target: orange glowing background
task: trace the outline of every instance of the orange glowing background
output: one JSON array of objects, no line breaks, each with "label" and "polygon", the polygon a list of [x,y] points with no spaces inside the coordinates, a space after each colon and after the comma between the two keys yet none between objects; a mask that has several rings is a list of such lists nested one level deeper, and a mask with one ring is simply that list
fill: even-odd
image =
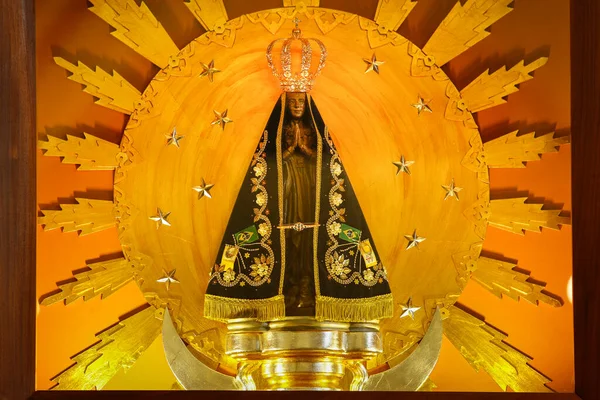
[{"label": "orange glowing background", "polygon": [[[535,73],[535,79],[521,85],[521,91],[511,96],[507,104],[479,113],[477,117],[484,142],[517,129],[526,132],[570,134],[570,85],[569,2],[562,0],[516,0],[514,11],[492,26],[492,35],[449,64],[447,72],[460,89],[488,68],[495,70],[504,65],[512,66],[524,57],[528,63],[540,56],[550,56],[549,63]],[[97,66],[109,72],[115,70],[142,91],[157,71],[156,67],[112,36],[108,25],[88,10],[85,0],[36,0],[37,46],[37,131],[40,139],[49,134],[63,138],[68,134],[79,135],[84,131],[118,144],[127,117],[93,103],[92,97],[82,91],[81,85],[68,80],[67,73],[53,62],[53,56],[61,56],[71,62],[80,60],[90,67]],[[564,307],[555,309],[543,304],[537,307],[527,302],[496,298],[474,282],[470,282],[460,299],[461,303],[485,318],[486,322],[508,334],[507,342],[533,358],[532,366],[552,379],[551,388],[562,393],[574,390],[573,309],[567,295],[567,286],[572,270],[571,228],[565,225],[561,231],[543,230],[541,234],[529,233],[522,236],[490,228],[484,244],[484,252],[518,262],[519,267],[531,272],[534,279],[547,283],[546,289],[564,300]],[[77,301],[67,307],[57,304],[39,309],[37,321],[37,389],[42,390],[52,386],[51,378],[72,364],[70,357],[96,342],[95,335],[118,321],[121,316],[146,302],[134,282],[104,300]],[[80,238],[74,233],[44,232],[39,227],[37,255],[37,298],[56,289],[56,282],[71,278],[73,271],[83,269],[87,263],[121,254],[116,228]],[[568,214],[571,210],[570,167],[570,149],[568,145],[523,169],[494,169],[490,175],[492,198],[522,196],[562,209]],[[38,202],[41,208],[56,208],[58,203],[73,203],[76,196],[112,200],[112,172],[76,172],[76,166],[61,164],[57,157],[43,157],[40,150],[38,160]],[[431,378],[440,391],[499,391],[498,387],[484,371],[476,372],[450,343],[444,339],[441,356]],[[120,372],[104,389],[170,389],[175,381],[166,364],[159,338],[126,374]],[[204,31],[181,0],[146,0],[147,4],[180,48]],[[419,0],[418,4],[399,32],[421,47],[456,0]],[[282,6],[281,0],[225,0],[229,18],[264,9]],[[377,1],[321,0],[321,5],[373,18]]]}]

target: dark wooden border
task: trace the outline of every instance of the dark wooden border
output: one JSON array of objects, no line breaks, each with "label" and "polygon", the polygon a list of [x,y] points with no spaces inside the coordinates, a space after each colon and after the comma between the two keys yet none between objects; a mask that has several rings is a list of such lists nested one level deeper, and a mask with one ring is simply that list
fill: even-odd
[{"label": "dark wooden border", "polygon": [[[0,0],[0,288],[0,400],[43,399],[142,399],[189,399],[199,397],[197,392],[35,392],[35,237],[36,231],[35,130],[35,28],[33,0]],[[572,83],[573,223],[576,394],[460,393],[360,393],[326,394],[328,398],[362,397],[424,399],[522,399],[529,400],[541,398],[600,400],[600,242],[600,161],[600,0],[571,0]],[[301,396],[305,394],[229,392],[225,396],[229,398],[257,399],[266,396]],[[223,393],[211,392],[200,395],[204,397],[224,396]],[[311,392],[310,397],[325,395]]]},{"label": "dark wooden border", "polygon": [[[127,400],[131,399],[172,400],[183,400],[217,398],[224,398],[238,400],[272,400],[303,399],[307,397],[307,392],[217,392],[157,391],[153,392],[105,391],[87,392],[83,395],[79,392],[37,392],[30,398],[37,400],[53,400],[57,399],[64,400],[94,399]],[[522,393],[481,393],[473,392],[469,393],[451,392],[310,392],[310,398],[316,400],[320,399],[335,400],[363,400],[367,398],[378,400],[384,399],[453,400],[576,400],[581,398],[575,394]]]},{"label": "dark wooden border", "polygon": [[36,259],[36,199],[35,56],[34,5],[32,0],[0,0],[0,303],[0,399],[12,400],[25,398],[33,392],[35,385],[35,321],[36,299],[35,285]]},{"label": "dark wooden border", "polygon": [[576,393],[586,400],[600,400],[600,246],[599,242],[600,238],[600,0],[571,0],[571,33],[572,131],[573,245],[574,268],[573,277],[575,343]]}]

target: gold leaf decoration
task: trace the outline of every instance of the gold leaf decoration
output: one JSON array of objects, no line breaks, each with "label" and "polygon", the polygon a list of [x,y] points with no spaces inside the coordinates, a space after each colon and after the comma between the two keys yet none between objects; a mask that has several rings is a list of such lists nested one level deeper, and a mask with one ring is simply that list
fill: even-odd
[{"label": "gold leaf decoration", "polygon": [[38,223],[43,225],[44,232],[60,228],[65,232],[69,232],[80,231],[80,235],[85,235],[108,229],[116,225],[115,208],[112,201],[86,199],[82,198],[76,198],[77,204],[60,204],[61,210],[42,210],[43,216],[38,218]]},{"label": "gold leaf decoration", "polygon": [[488,223],[490,216],[490,211],[489,190],[483,189],[480,190],[477,201],[470,206],[466,208],[463,214],[473,225],[474,231],[477,236],[483,240],[485,239]]},{"label": "gold leaf decoration", "polygon": [[223,25],[223,29],[218,31],[209,31],[195,40],[200,44],[207,45],[214,43],[220,45],[227,48],[230,48],[234,45],[237,31],[243,27],[244,21],[246,18],[245,16],[241,16],[241,17],[228,21]]},{"label": "gold leaf decoration", "polygon": [[489,168],[525,168],[525,162],[539,160],[544,153],[556,152],[559,146],[570,142],[570,136],[555,137],[553,132],[541,136],[535,137],[535,132],[517,136],[519,131],[515,131],[508,134],[488,142],[484,144],[484,157]]},{"label": "gold leaf decoration", "polygon": [[73,357],[75,363],[52,380],[58,383],[51,389],[56,390],[101,390],[113,376],[122,369],[129,369],[141,355],[159,335],[162,324],[162,311],[149,306],[97,335],[99,341],[89,348]]},{"label": "gold leaf decoration", "polygon": [[99,295],[103,298],[107,297],[128,283],[133,280],[136,271],[133,264],[124,258],[121,258],[113,260],[100,262],[87,265],[90,269],[73,275],[76,281],[59,285],[60,292],[44,298],[40,304],[45,306],[62,301],[67,305],[82,297],[86,301]]},{"label": "gold leaf decoration", "polygon": [[302,6],[311,7],[319,7],[320,3],[320,0],[283,0],[283,3],[284,7],[304,7]]},{"label": "gold leaf decoration", "polygon": [[367,35],[367,39],[370,47],[374,49],[380,47],[390,44],[397,46],[403,45],[409,41],[405,38],[397,33],[379,25],[371,20],[363,17],[359,17],[359,25],[362,30],[366,31]]},{"label": "gold leaf decoration", "polygon": [[222,0],[186,0],[185,4],[195,17],[207,31],[221,31],[228,18],[225,6]]},{"label": "gold leaf decoration", "polygon": [[465,251],[458,252],[452,255],[452,259],[457,273],[456,282],[463,291],[477,266],[477,260],[479,259],[483,246],[483,242],[479,242],[471,245],[469,249]]},{"label": "gold leaf decoration", "polygon": [[563,304],[559,300],[543,292],[544,286],[532,282],[528,282],[529,275],[516,270],[516,265],[507,262],[485,257],[480,257],[476,262],[475,268],[471,278],[491,293],[501,299],[504,295],[518,301],[521,297],[533,304],[538,305],[540,301],[554,307],[559,307]]},{"label": "gold leaf decoration", "polygon": [[89,134],[84,133],[84,138],[68,135],[66,140],[51,136],[47,136],[47,141],[38,140],[38,148],[45,150],[44,156],[62,157],[62,163],[78,165],[78,170],[114,170],[119,164],[119,157],[125,157],[125,154],[121,153],[118,145],[101,139]]},{"label": "gold leaf decoration", "polygon": [[513,10],[509,5],[515,0],[469,0],[463,5],[459,1],[445,18],[424,47],[423,51],[429,56],[434,57],[437,65],[441,67],[489,35],[487,28]]},{"label": "gold leaf decoration", "polygon": [[523,235],[524,231],[541,232],[541,228],[560,229],[560,225],[570,224],[570,218],[566,217],[560,216],[561,210],[542,210],[543,204],[535,204],[525,203],[527,197],[519,198],[492,200],[490,203],[490,212],[489,225],[504,230]]},{"label": "gold leaf decoration", "polygon": [[246,16],[251,23],[256,24],[261,23],[266,30],[275,35],[287,20],[290,20],[296,16],[296,12],[295,9],[284,9],[278,9],[256,12],[258,13],[247,14]]},{"label": "gold leaf decoration", "polygon": [[79,61],[77,65],[72,64],[60,57],[54,57],[55,63],[73,74],[67,78],[86,86],[83,91],[97,98],[96,103],[103,106],[125,114],[131,114],[141,98],[141,93],[114,70],[112,76],[97,66],[95,71]]},{"label": "gold leaf decoration", "polygon": [[460,92],[468,110],[472,112],[477,112],[502,104],[506,102],[505,97],[518,91],[517,85],[533,78],[530,74],[537,69],[545,65],[548,59],[546,57],[542,57],[527,65],[522,60],[508,71],[505,66],[491,74],[488,70],[482,74],[465,88]]},{"label": "gold leaf decoration", "polygon": [[111,34],[141,55],[163,69],[168,63],[170,56],[176,54],[179,50],[175,44],[144,2],[138,6],[135,0],[89,0],[93,6],[88,8],[115,29]]},{"label": "gold leaf decoration", "polygon": [[304,15],[310,19],[314,19],[315,22],[322,33],[326,35],[332,31],[340,25],[346,25],[350,23],[356,19],[357,15],[344,12],[319,9],[316,8],[311,10],[313,11],[312,16],[308,11]]},{"label": "gold leaf decoration", "polygon": [[379,0],[374,20],[379,25],[385,29],[392,31],[396,31],[408,16],[409,14],[417,4],[416,0]]},{"label": "gold leaf decoration", "polygon": [[545,384],[550,381],[534,369],[528,364],[532,359],[504,342],[507,336],[474,316],[455,306],[449,306],[449,318],[444,320],[444,334],[460,352],[473,368],[478,371],[482,369],[488,373],[504,392],[509,388],[517,392],[552,392]]}]

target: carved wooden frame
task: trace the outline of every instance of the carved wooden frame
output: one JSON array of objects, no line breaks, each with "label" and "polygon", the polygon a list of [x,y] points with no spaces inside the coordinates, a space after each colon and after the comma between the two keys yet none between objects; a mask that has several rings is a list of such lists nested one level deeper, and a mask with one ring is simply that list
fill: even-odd
[{"label": "carved wooden frame", "polygon": [[[199,394],[188,392],[55,392],[35,391],[36,254],[36,164],[35,61],[35,17],[33,0],[0,0],[0,172],[0,400],[105,398],[118,399],[165,398],[172,399],[195,398]],[[484,399],[501,398],[532,400],[538,398],[595,400],[600,398],[600,262],[600,246],[595,242],[600,236],[600,2],[596,0],[572,0],[571,5],[572,120],[573,245],[574,324],[575,328],[575,394],[475,393],[416,392],[400,394],[404,398]],[[279,393],[247,393],[229,392],[227,396],[253,398],[283,395]],[[379,393],[347,394],[326,394],[330,397],[352,396],[384,398],[394,394]],[[303,393],[288,393],[284,396],[301,397]],[[317,392],[310,396],[324,396]]]}]

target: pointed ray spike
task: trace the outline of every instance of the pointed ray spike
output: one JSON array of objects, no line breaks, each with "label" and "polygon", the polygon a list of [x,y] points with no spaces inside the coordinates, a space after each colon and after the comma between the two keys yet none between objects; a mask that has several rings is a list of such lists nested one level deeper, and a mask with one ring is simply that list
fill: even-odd
[{"label": "pointed ray spike", "polygon": [[90,264],[88,266],[89,270],[74,275],[75,281],[59,285],[60,292],[44,298],[40,304],[46,306],[62,301],[67,305],[82,297],[86,301],[99,295],[103,299],[109,296],[134,279],[135,270],[132,264],[124,258],[118,258],[118,259]]},{"label": "pointed ray spike", "polygon": [[283,3],[284,7],[293,7],[302,4],[309,7],[319,7],[320,5],[320,0],[283,0]]},{"label": "pointed ray spike", "polygon": [[449,317],[444,320],[444,334],[475,370],[484,369],[500,387],[504,392],[509,388],[517,392],[552,392],[545,384],[550,381],[529,365],[531,359],[503,341],[508,337],[479,319],[455,306],[450,306],[449,311]]},{"label": "pointed ray spike", "polygon": [[108,229],[116,225],[115,207],[112,201],[96,200],[80,198],[76,198],[77,204],[60,204],[61,210],[42,210],[43,216],[38,218],[38,223],[43,225],[44,232],[60,228],[65,232],[69,232],[80,231],[80,235],[85,235]]},{"label": "pointed ray spike", "polygon": [[138,53],[162,69],[168,65],[169,57],[177,54],[179,50],[168,34],[143,1],[138,7],[136,0],[89,0],[92,5],[89,9],[101,18],[116,30],[111,34]]},{"label": "pointed ray spike", "polygon": [[111,378],[122,369],[129,369],[141,355],[159,335],[162,323],[157,317],[158,310],[153,307],[149,306],[97,335],[99,341],[89,348],[73,357],[75,363],[52,380],[58,383],[51,389],[56,390],[101,390]]},{"label": "pointed ray spike", "polygon": [[540,301],[554,307],[561,307],[561,301],[542,292],[544,286],[536,284],[532,282],[528,282],[529,275],[515,270],[516,265],[507,262],[485,257],[480,257],[477,262],[475,271],[473,273],[472,278],[488,291],[502,299],[504,294],[514,300],[518,301],[523,298],[533,304],[538,305]]},{"label": "pointed ray spike", "polygon": [[222,0],[185,0],[185,4],[195,17],[207,31],[215,31],[215,28],[224,26],[223,25],[227,22],[228,18],[225,6]]},{"label": "pointed ray spike", "polygon": [[374,21],[380,26],[392,31],[397,31],[402,24],[417,4],[417,0],[379,0]]},{"label": "pointed ray spike", "polygon": [[468,0],[463,6],[459,1],[442,22],[423,49],[426,54],[435,58],[436,64],[440,67],[459,55],[489,35],[486,29],[513,10],[509,5],[515,0]]},{"label": "pointed ray spike", "polygon": [[62,158],[62,163],[69,164],[78,164],[78,170],[113,170],[118,166],[119,162],[118,157],[122,155],[118,145],[101,139],[89,134],[85,133],[83,138],[67,135],[67,140],[51,136],[47,136],[47,141],[38,141],[38,148],[45,150],[44,156],[53,156]]},{"label": "pointed ray spike", "polygon": [[541,228],[546,228],[559,230],[561,225],[566,225],[570,224],[570,218],[560,216],[561,210],[542,210],[543,204],[534,204],[524,203],[528,198],[514,198],[510,199],[492,200],[490,203],[490,212],[489,225],[518,234],[523,235],[525,231],[537,232],[541,232]]},{"label": "pointed ray spike", "polygon": [[534,161],[539,160],[544,153],[556,152],[559,146],[565,144],[570,143],[570,136],[555,137],[553,132],[541,136],[535,137],[535,133],[530,133],[517,136],[520,131],[515,131],[484,144],[484,157],[489,168],[524,168],[527,161]]},{"label": "pointed ray spike", "polygon": [[525,65],[523,60],[508,71],[505,66],[491,74],[488,70],[482,74],[474,81],[460,92],[469,110],[474,113],[502,104],[506,102],[505,97],[518,91],[517,85],[526,81],[533,79],[532,72],[546,64],[548,59],[545,56],[527,65]]},{"label": "pointed ray spike", "polygon": [[141,94],[139,91],[116,72],[114,70],[112,76],[97,66],[95,71],[90,68],[81,62],[76,65],[72,64],[60,57],[54,57],[55,63],[72,73],[69,79],[86,86],[83,91],[97,98],[96,103],[103,106],[125,114],[131,114],[135,108],[135,104],[141,100]]}]

